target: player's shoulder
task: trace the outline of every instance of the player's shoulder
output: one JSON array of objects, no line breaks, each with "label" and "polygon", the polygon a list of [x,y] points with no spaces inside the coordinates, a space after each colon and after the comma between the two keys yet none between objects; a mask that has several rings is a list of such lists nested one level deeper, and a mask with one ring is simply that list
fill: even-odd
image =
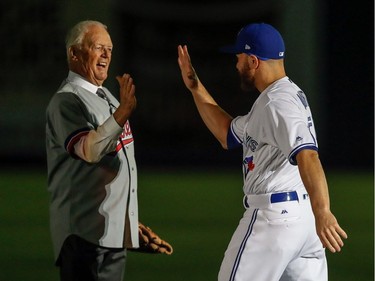
[{"label": "player's shoulder", "polygon": [[291,110],[294,108],[299,107],[299,96],[301,92],[303,93],[299,87],[290,79],[286,77],[276,81],[267,88],[262,99],[262,107],[266,110],[265,115],[268,109],[272,111],[277,110]]},{"label": "player's shoulder", "polygon": [[269,93],[279,93],[284,94],[296,92],[300,90],[300,88],[287,76],[284,77],[276,81],[269,86],[266,90]]},{"label": "player's shoulder", "polygon": [[285,77],[281,79],[276,81],[267,88],[265,92],[266,95],[268,100],[276,102],[278,101],[293,100],[297,97],[298,93],[302,92],[302,91],[289,77]]}]

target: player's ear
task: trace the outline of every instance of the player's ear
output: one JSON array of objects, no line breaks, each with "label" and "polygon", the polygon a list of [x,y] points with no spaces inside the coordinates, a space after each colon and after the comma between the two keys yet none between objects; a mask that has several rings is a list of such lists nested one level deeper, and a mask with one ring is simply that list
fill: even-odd
[{"label": "player's ear", "polygon": [[252,55],[248,55],[247,58],[248,64],[250,69],[257,69],[259,66],[259,60],[256,56]]}]

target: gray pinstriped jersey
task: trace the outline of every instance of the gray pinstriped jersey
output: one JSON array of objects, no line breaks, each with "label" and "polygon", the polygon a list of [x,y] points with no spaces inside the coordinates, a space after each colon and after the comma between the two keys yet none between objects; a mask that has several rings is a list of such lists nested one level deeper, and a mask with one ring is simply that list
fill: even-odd
[{"label": "gray pinstriped jersey", "polygon": [[[129,122],[125,124],[124,128],[120,128],[110,113],[107,102],[75,81],[83,83],[75,74],[69,73],[70,80],[64,81],[57,93],[53,96],[47,108],[46,141],[48,172],[48,189],[51,194],[50,212],[51,216],[51,230],[55,256],[57,258],[64,240],[70,234],[76,234],[93,243],[106,247],[122,248],[124,243],[125,214],[128,209],[133,246],[138,247],[138,214],[137,191],[137,172],[134,154],[134,141]],[[92,164],[86,162],[74,155],[74,144],[85,134],[104,123],[110,137],[104,147],[103,156],[98,163]],[[107,89],[103,88],[113,104],[118,107],[118,102]]]}]

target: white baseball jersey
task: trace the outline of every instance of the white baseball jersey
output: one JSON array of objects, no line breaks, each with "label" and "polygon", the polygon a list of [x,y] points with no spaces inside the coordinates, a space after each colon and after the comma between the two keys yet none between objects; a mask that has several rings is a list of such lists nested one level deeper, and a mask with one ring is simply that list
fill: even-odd
[{"label": "white baseball jersey", "polygon": [[246,210],[227,248],[220,270],[218,281],[295,281],[299,280],[314,281],[327,281],[327,266],[324,249],[316,233],[315,222],[308,195],[300,177],[295,157],[300,150],[307,149],[317,150],[318,148],[312,116],[305,94],[287,76],[268,86],[260,95],[247,115],[238,117],[233,120],[228,134],[228,147],[233,148],[237,146],[243,146],[244,205]]},{"label": "white baseball jersey", "polygon": [[[138,247],[138,214],[137,191],[137,171],[134,156],[134,141],[129,122],[122,129],[116,122],[110,113],[108,102],[95,94],[98,87],[89,83],[75,73],[70,72],[68,78],[52,98],[47,109],[46,141],[48,172],[48,189],[51,194],[50,214],[51,218],[51,230],[55,256],[57,260],[62,245],[67,236],[75,234],[92,243],[106,247],[120,248],[124,247],[125,227],[130,232],[131,240],[134,247]],[[79,158],[75,152],[75,147],[82,137],[86,136],[91,130],[100,130],[102,136],[97,149],[100,156],[97,163],[88,163]],[[107,89],[103,89],[114,106],[118,106],[118,102]],[[128,216],[130,225],[126,225],[126,213]]]},{"label": "white baseball jersey", "polygon": [[229,148],[239,145],[243,147],[244,194],[260,194],[283,191],[295,190],[303,186],[296,163],[295,156],[301,150],[307,148],[317,150],[318,146],[311,112],[305,95],[302,90],[286,76],[272,84],[263,91],[255,102],[251,110],[247,115],[238,117],[232,121],[228,139]]}]

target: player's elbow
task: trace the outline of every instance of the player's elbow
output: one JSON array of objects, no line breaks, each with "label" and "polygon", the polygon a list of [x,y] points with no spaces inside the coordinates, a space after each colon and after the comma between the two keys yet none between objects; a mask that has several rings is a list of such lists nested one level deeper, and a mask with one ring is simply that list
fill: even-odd
[{"label": "player's elbow", "polygon": [[227,150],[228,148],[227,139],[224,135],[224,134],[222,135],[216,135],[216,138],[220,144],[223,149]]},{"label": "player's elbow", "polygon": [[225,140],[223,141],[219,141],[221,145],[222,148],[226,150],[228,150],[228,148],[227,141]]},{"label": "player's elbow", "polygon": [[215,132],[214,134],[216,138],[219,142],[223,149],[227,150],[228,148],[228,143],[227,139],[228,133],[228,129],[229,128],[225,127],[220,131],[217,131],[215,135]]},{"label": "player's elbow", "polygon": [[220,139],[220,143],[223,149],[228,150],[229,148],[228,141],[230,124],[230,120],[228,120],[228,122],[224,127],[222,131]]}]

